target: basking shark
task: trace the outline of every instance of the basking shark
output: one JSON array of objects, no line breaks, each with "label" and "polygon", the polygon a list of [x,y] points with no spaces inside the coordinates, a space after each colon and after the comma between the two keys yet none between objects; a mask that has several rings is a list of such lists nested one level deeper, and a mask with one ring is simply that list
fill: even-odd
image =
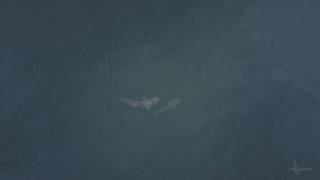
[{"label": "basking shark", "polygon": [[289,169],[289,171],[291,171],[297,176],[302,175],[303,172],[313,170],[310,168],[300,167],[296,162],[292,163],[294,164],[292,168],[291,166]]},{"label": "basking shark", "polygon": [[155,112],[154,115],[158,115],[160,113],[176,108],[180,103],[180,98],[177,97],[175,98],[169,102],[168,101],[167,105],[160,109]]},{"label": "basking shark", "polygon": [[117,99],[126,104],[132,107],[146,109],[146,110],[150,110],[151,108],[159,103],[160,99],[159,97],[153,96],[149,98],[145,97],[143,97],[142,100],[138,101],[136,100],[132,100],[125,98],[121,97],[117,97]]}]

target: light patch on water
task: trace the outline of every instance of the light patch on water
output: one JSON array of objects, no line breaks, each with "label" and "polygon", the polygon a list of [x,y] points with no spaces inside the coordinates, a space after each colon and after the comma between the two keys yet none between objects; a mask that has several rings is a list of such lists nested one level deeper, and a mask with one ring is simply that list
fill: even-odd
[{"label": "light patch on water", "polygon": [[163,107],[158,110],[154,113],[155,116],[166,111],[174,109],[180,104],[180,98],[177,97],[167,103],[166,106]]},{"label": "light patch on water", "polygon": [[294,164],[292,168],[291,166],[289,169],[289,171],[292,171],[296,176],[300,176],[301,175],[305,172],[307,171],[311,171],[313,169],[311,168],[307,168],[299,166],[296,162],[292,163]]},{"label": "light patch on water", "polygon": [[126,98],[120,97],[117,98],[117,99],[126,104],[132,107],[136,108],[140,108],[144,109],[149,110],[154,106],[158,104],[160,100],[160,98],[155,96],[154,96],[147,98],[148,97],[143,97],[142,100],[138,101],[140,100],[131,100]]},{"label": "light patch on water", "polygon": [[[160,101],[160,97],[153,96],[148,98],[147,97],[143,97],[142,100],[134,100],[122,97],[117,97],[116,99],[129,106],[135,108],[139,108],[147,110],[154,108],[152,107],[158,105]],[[170,101],[164,106],[163,107],[158,109],[154,112],[154,116],[156,116],[161,113],[174,109],[180,104],[180,99],[181,98],[178,97],[174,98]]]}]

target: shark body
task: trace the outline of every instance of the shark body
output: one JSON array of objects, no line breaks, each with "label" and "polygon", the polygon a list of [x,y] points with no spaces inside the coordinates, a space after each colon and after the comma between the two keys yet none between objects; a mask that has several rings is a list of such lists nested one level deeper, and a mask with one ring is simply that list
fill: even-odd
[{"label": "shark body", "polygon": [[313,170],[310,168],[300,167],[296,162],[292,163],[294,164],[292,168],[291,166],[289,169],[289,171],[291,171],[297,176],[303,175],[302,174],[303,172]]},{"label": "shark body", "polygon": [[180,98],[174,98],[174,99],[167,103],[167,105],[155,112],[154,115],[158,115],[160,113],[176,108],[180,103]]},{"label": "shark body", "polygon": [[153,96],[149,98],[145,97],[143,97],[141,101],[126,99],[128,98],[118,97],[117,99],[126,104],[132,107],[146,109],[146,110],[150,110],[151,108],[159,103],[160,99],[159,97]]}]

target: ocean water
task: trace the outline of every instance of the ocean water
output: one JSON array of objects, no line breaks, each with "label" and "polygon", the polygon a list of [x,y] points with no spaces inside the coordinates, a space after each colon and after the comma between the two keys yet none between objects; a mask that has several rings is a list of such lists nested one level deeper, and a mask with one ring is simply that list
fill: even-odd
[{"label": "ocean water", "polygon": [[[59,0],[50,2],[37,0],[23,1],[0,1],[0,180],[290,180],[295,179],[320,180],[320,75],[319,44],[320,40],[319,1],[282,0],[277,1],[225,0],[162,0],[118,1],[114,0],[68,1]],[[152,97],[159,97],[159,102],[152,101]]]}]

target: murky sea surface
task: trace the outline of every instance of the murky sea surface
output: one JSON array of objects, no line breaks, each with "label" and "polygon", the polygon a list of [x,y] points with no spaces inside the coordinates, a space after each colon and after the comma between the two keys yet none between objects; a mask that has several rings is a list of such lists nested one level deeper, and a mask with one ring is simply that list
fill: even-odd
[{"label": "murky sea surface", "polygon": [[320,73],[319,46],[320,38],[319,9],[320,5],[318,1],[280,0],[261,1],[241,0],[184,0],[158,0],[124,1],[108,0],[78,1],[5,1],[0,1],[0,180],[274,180],[295,179],[320,180]]}]

